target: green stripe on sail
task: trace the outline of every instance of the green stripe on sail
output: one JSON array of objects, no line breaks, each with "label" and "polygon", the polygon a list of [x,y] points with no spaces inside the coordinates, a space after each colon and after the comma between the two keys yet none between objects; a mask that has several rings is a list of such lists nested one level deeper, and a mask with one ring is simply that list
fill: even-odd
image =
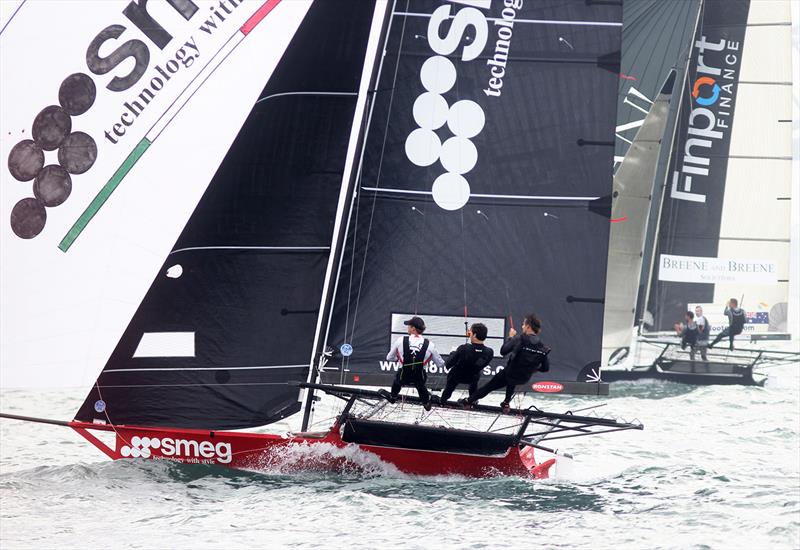
[{"label": "green stripe on sail", "polygon": [[66,252],[85,228],[132,168],[139,159],[149,147],[152,142],[144,137],[136,146],[74,224],[59,244],[58,248]]}]

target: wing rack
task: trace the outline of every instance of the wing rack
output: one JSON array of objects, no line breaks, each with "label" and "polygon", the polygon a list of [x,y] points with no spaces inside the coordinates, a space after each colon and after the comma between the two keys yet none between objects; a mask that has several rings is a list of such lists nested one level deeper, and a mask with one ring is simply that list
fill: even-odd
[{"label": "wing rack", "polygon": [[[563,413],[554,413],[541,410],[533,406],[523,409],[512,409],[505,415],[500,407],[476,404],[466,411],[461,404],[449,401],[435,404],[433,408],[456,410],[468,415],[493,415],[497,418],[510,416],[519,418],[519,423],[507,428],[515,428],[514,441],[520,445],[530,446],[554,453],[558,451],[541,446],[540,442],[629,430],[643,430],[643,424],[635,419],[629,422],[614,418],[595,416],[577,415],[570,411]],[[345,400],[347,404],[340,416],[340,424],[356,416],[351,412],[356,403],[371,404],[374,410],[379,410],[388,403],[385,392],[336,385],[301,383],[299,387],[311,390],[316,390]],[[398,398],[399,403],[421,407],[422,403],[418,397],[405,395]],[[499,430],[492,430],[495,421],[485,431],[487,436]]]}]

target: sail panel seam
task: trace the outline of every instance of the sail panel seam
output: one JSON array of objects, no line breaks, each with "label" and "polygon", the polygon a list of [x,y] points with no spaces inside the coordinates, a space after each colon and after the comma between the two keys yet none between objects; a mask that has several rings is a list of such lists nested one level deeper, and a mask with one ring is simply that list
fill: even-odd
[{"label": "sail panel seam", "polygon": [[257,104],[272,98],[288,96],[319,96],[338,97],[357,96],[359,92],[342,92],[320,91],[296,91],[292,92],[283,92],[271,94],[257,100],[254,104]]},{"label": "sail panel seam", "polygon": [[[471,193],[470,196],[476,198],[491,198],[514,199],[545,200],[583,201],[590,201],[599,199],[601,197],[595,196],[579,196],[575,197],[561,196],[516,195],[498,194],[483,194]],[[427,191],[383,188],[365,187],[361,188],[366,191],[404,194],[427,195],[432,195],[432,191]]]},{"label": "sail panel seam", "polygon": [[283,251],[326,251],[330,250],[330,246],[301,246],[297,247],[285,246],[207,246],[187,247],[174,250],[170,252],[170,255],[175,254],[180,252],[202,250],[260,250]]},{"label": "sail panel seam", "polygon": [[232,367],[218,366],[202,367],[180,367],[170,368],[166,367],[150,368],[109,369],[102,371],[100,375],[113,372],[138,372],[183,371],[190,371],[205,370],[209,371],[222,370],[256,370],[296,368],[304,368],[308,366],[306,363],[301,365],[260,366],[242,366]]},{"label": "sail panel seam", "polygon": [[[616,27],[622,27],[623,22],[595,21],[565,20],[524,19],[515,19],[514,23],[538,24],[553,25],[595,26]],[[404,12],[394,12],[394,15],[398,15],[414,17],[421,17],[430,18],[432,13]],[[486,21],[505,21],[503,18],[491,17],[486,17]],[[452,19],[456,16],[451,16],[448,18]]]}]

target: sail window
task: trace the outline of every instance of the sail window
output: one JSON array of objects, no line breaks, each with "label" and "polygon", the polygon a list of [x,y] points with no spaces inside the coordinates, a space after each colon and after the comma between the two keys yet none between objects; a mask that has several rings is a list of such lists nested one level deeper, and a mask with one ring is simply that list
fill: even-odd
[{"label": "sail window", "polygon": [[134,358],[155,357],[195,357],[195,332],[158,332],[156,333],[144,333],[133,355]]},{"label": "sail window", "polygon": [[421,313],[414,314],[408,313],[392,313],[391,318],[391,340],[407,335],[407,328],[403,322],[413,315],[418,315],[424,318],[427,326],[424,336],[435,342],[437,349],[441,354],[446,355],[452,352],[459,346],[467,342],[466,330],[472,323],[484,323],[487,327],[489,336],[486,340],[486,345],[493,348],[497,354],[502,345],[505,329],[505,319],[493,317],[472,317],[436,315]]},{"label": "sail window", "polygon": [[177,279],[181,276],[183,272],[183,267],[179,264],[175,264],[167,269],[166,276],[169,278]]}]

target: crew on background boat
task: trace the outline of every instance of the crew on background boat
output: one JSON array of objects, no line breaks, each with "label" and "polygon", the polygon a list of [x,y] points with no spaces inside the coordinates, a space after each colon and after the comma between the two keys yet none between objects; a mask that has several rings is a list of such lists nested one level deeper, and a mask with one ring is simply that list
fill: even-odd
[{"label": "crew on background boat", "polygon": [[[694,362],[696,353],[698,349],[699,329],[695,321],[695,316],[693,312],[687,311],[685,314],[685,323],[677,325],[679,329],[678,333],[681,338],[681,349],[686,349],[687,345],[690,349],[690,359]],[[706,361],[706,347],[700,350],[702,359]]]},{"label": "crew on background boat", "polygon": [[505,387],[505,400],[500,404],[505,413],[509,411],[511,399],[515,391],[516,385],[527,383],[535,372],[549,372],[549,364],[548,355],[551,349],[543,344],[539,336],[541,329],[541,322],[535,314],[530,314],[525,317],[522,327],[522,333],[518,334],[512,326],[509,331],[509,337],[500,348],[501,355],[508,358],[505,368],[496,373],[492,379],[462,402],[468,406],[476,402],[495,390]]},{"label": "crew on background boat", "polygon": [[698,330],[697,347],[703,361],[707,361],[707,356],[706,354],[709,343],[710,329],[710,325],[703,314],[703,310],[701,306],[696,306],[695,311],[695,321]]},{"label": "crew on background boat", "polygon": [[446,368],[450,369],[447,375],[446,383],[440,398],[441,402],[447,401],[451,396],[455,388],[460,384],[467,384],[470,397],[476,392],[482,369],[489,364],[494,354],[492,348],[483,345],[488,334],[488,328],[482,323],[473,323],[467,332],[470,342],[459,346],[454,352],[450,354],[445,364]]},{"label": "crew on background boat", "polygon": [[733,344],[735,336],[742,333],[744,325],[746,321],[746,314],[744,310],[738,307],[738,300],[731,297],[723,313],[728,317],[729,326],[717,335],[712,343],[707,347],[712,348],[721,340],[727,336],[729,339],[729,350],[733,350]]},{"label": "crew on background boat", "polygon": [[431,410],[431,396],[425,385],[427,378],[425,367],[431,360],[441,369],[446,365],[435,348],[435,344],[422,336],[426,328],[424,320],[416,315],[403,323],[407,326],[408,336],[396,338],[387,356],[387,361],[397,361],[402,364],[391,387],[391,402],[395,400],[399,394],[402,386],[415,386],[426,410]]}]

